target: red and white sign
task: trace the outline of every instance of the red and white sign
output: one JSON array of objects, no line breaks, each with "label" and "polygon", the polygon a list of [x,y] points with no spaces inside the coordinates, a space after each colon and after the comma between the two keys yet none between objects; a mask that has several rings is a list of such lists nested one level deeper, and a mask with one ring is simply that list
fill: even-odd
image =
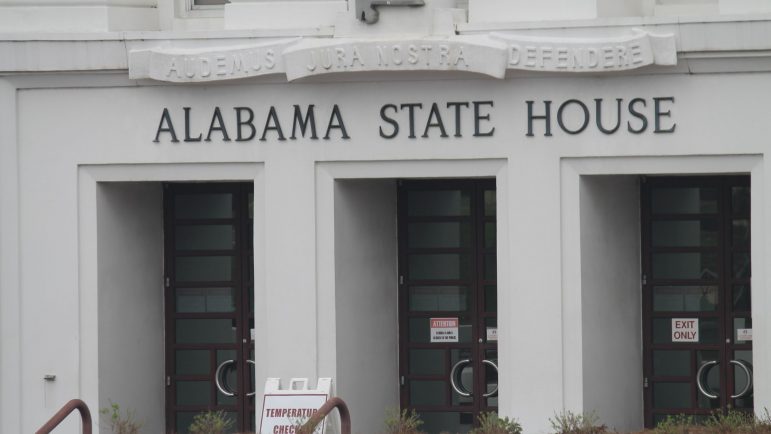
[{"label": "red and white sign", "polygon": [[459,342],[459,322],[458,318],[430,318],[430,342],[434,343],[437,342]]},{"label": "red and white sign", "polygon": [[672,318],[672,342],[699,342],[699,318]]},{"label": "red and white sign", "polygon": [[[260,433],[269,434],[295,434],[300,426],[301,426],[328,400],[328,395],[324,394],[313,394],[273,395],[265,394],[264,398],[260,429]],[[313,434],[323,434],[325,422],[321,422],[316,428]]]}]

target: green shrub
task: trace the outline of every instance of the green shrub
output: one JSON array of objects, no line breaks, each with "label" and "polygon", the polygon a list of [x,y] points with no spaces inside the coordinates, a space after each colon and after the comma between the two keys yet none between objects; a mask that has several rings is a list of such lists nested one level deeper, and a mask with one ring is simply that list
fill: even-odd
[{"label": "green shrub", "polygon": [[589,413],[579,414],[568,411],[563,411],[550,418],[549,421],[555,434],[595,434],[608,433],[607,426],[599,424],[599,419],[595,413]]},{"label": "green shrub", "polygon": [[669,416],[658,424],[653,431],[654,434],[771,434],[771,419],[767,411],[765,416],[761,417],[757,417],[751,413],[732,410],[725,414],[718,412],[714,413],[703,422],[696,422],[692,416],[681,415],[673,416]]},{"label": "green shrub", "polygon": [[522,434],[522,426],[515,420],[510,420],[508,417],[500,418],[496,412],[490,412],[488,413],[481,413],[478,418],[479,422],[479,427],[471,430],[468,434]]},{"label": "green shrub", "polygon": [[228,429],[233,425],[233,420],[229,419],[223,411],[210,411],[212,410],[195,415],[188,430],[191,434],[225,434]]},{"label": "green shrub", "polygon": [[409,410],[405,409],[400,412],[397,410],[392,410],[387,413],[385,422],[386,430],[384,434],[425,434],[419,429],[423,422],[414,410]]},{"label": "green shrub", "polygon": [[120,407],[117,403],[111,403],[110,407],[100,409],[101,418],[114,434],[137,434],[140,432],[141,424],[137,422],[133,411],[127,411],[122,415]]}]

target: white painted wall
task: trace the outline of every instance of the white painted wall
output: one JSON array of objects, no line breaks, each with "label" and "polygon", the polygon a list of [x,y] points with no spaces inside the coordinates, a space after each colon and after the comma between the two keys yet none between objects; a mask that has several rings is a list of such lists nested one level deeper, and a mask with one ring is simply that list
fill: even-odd
[{"label": "white painted wall", "polygon": [[[579,205],[566,207],[564,201],[579,200],[578,182],[561,170],[567,161],[587,159],[595,170],[607,170],[607,174],[748,172],[747,166],[731,166],[735,159],[749,158],[766,164],[771,129],[763,96],[771,86],[769,74],[676,74],[514,77],[504,80],[402,74],[399,81],[312,81],[288,84],[267,80],[200,86],[148,86],[127,80],[120,74],[84,74],[15,77],[1,104],[4,114],[13,113],[15,133],[0,131],[2,155],[0,225],[3,311],[19,312],[17,319],[2,317],[2,379],[18,378],[19,388],[3,389],[3,415],[17,413],[20,417],[0,420],[1,432],[32,432],[66,400],[76,396],[98,397],[100,388],[89,363],[100,355],[91,333],[99,327],[92,320],[92,286],[94,258],[91,240],[91,196],[77,177],[85,166],[116,177],[130,168],[142,169],[120,181],[243,179],[260,178],[262,220],[256,220],[255,246],[268,253],[254,258],[258,276],[257,309],[264,323],[258,332],[261,375],[281,377],[339,375],[337,341],[329,342],[337,323],[334,291],[338,282],[333,241],[326,240],[336,223],[327,214],[335,191],[325,184],[323,172],[335,168],[333,179],[470,176],[496,176],[499,198],[498,241],[501,413],[520,418],[528,434],[548,431],[548,418],[561,408],[584,409],[582,293],[582,280],[581,224],[561,225],[580,213]],[[152,142],[163,106],[171,108],[178,123],[182,107],[192,107],[193,131],[210,122],[213,106],[224,107],[229,130],[234,126],[232,106],[254,106],[258,126],[272,103],[285,123],[292,104],[317,104],[317,119],[328,119],[330,103],[340,105],[351,139],[236,142],[219,141],[187,143]],[[557,132],[545,138],[539,122],[536,137],[526,137],[526,100],[553,99],[555,106],[564,100],[673,95],[672,118],[678,124],[675,135],[617,133],[605,136],[591,125],[580,135]],[[494,137],[472,137],[473,110],[462,112],[463,137],[396,138],[388,141],[378,136],[379,108],[385,103],[466,101],[495,100],[490,120],[497,127]],[[771,243],[762,226],[753,227],[753,298],[757,336],[770,333],[771,323],[761,318],[770,308],[763,271],[771,266],[765,254]],[[771,405],[771,382],[763,366],[771,366],[771,344],[761,339],[755,340],[756,402],[760,409]],[[753,171],[753,222],[762,222],[769,213],[768,180]],[[566,123],[576,125],[577,110],[565,111]],[[42,376],[57,373],[57,382],[44,386]],[[418,127],[426,121],[426,109],[416,114]],[[19,353],[4,352],[18,341]],[[246,164],[246,174],[232,169]],[[637,162],[649,163],[642,172]],[[354,177],[346,170],[360,168]],[[398,118],[406,129],[406,115]]]},{"label": "white painted wall", "polygon": [[542,0],[538,1],[526,0],[469,0],[469,23],[520,22],[546,20],[592,19],[597,17],[597,11],[596,0]]},{"label": "white painted wall", "polygon": [[163,257],[163,221],[162,188],[160,183],[100,183],[97,188],[98,288],[99,323],[98,332],[99,408],[107,408],[113,403],[118,404],[122,411],[135,411],[135,421],[142,423],[143,432],[164,432],[165,380]]},{"label": "white painted wall", "polygon": [[[0,29],[4,32],[46,33],[55,32],[104,32],[134,30],[159,30],[158,0],[0,0]],[[167,3],[173,0],[160,0]]]},{"label": "white painted wall", "polygon": [[643,427],[642,348],[642,293],[640,284],[641,266],[639,182],[637,176],[582,176],[580,181],[581,259],[581,299],[583,367],[583,407],[585,412],[595,412],[604,423],[619,430],[638,430]]},{"label": "white painted wall", "polygon": [[398,342],[398,289],[397,266],[396,193],[396,181],[387,180],[348,180],[335,182],[335,291],[337,374],[337,394],[347,401],[359,432],[377,432],[382,429],[387,409],[399,409]]}]

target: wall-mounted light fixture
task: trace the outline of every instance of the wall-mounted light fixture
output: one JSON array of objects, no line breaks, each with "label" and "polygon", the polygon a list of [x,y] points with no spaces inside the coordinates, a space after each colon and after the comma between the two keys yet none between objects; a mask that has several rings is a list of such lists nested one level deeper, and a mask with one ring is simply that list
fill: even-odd
[{"label": "wall-mounted light fixture", "polygon": [[369,24],[372,24],[378,21],[379,15],[376,7],[389,6],[402,6],[415,7],[424,6],[425,4],[423,0],[356,0],[356,14],[357,18]]}]

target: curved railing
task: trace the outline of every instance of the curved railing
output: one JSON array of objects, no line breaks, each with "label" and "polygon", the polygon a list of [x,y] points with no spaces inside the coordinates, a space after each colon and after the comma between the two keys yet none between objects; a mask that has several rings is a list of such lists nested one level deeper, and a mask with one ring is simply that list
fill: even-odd
[{"label": "curved railing", "polygon": [[79,411],[81,417],[82,423],[83,434],[92,434],[92,421],[90,412],[88,406],[81,399],[73,399],[68,402],[44,425],[36,431],[36,434],[48,434],[62,422],[71,413],[75,410]]},{"label": "curved railing", "polygon": [[341,434],[351,434],[351,429],[350,412],[345,402],[341,398],[333,397],[326,401],[313,416],[301,427],[299,433],[304,434],[311,434],[316,427],[333,409],[337,408],[340,415],[341,425]]}]

